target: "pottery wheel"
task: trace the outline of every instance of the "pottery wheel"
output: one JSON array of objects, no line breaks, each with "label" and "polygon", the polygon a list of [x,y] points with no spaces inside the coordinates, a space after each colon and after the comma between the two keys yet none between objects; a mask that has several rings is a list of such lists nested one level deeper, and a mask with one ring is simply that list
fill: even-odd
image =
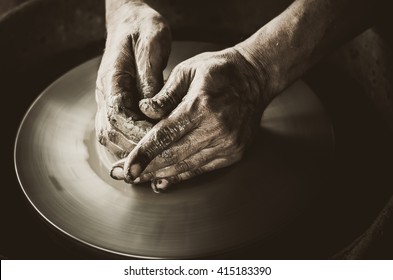
[{"label": "pottery wheel", "polygon": [[[333,149],[333,136],[330,123],[320,102],[310,88],[303,81],[298,81],[270,104],[262,118],[260,131],[253,146],[242,161],[232,166],[180,184],[161,194],[154,193],[148,185],[130,185],[110,178],[109,169],[115,159],[95,140],[94,123],[96,108],[94,92],[96,76],[100,58],[95,58],[73,69],[54,82],[40,95],[27,112],[20,126],[15,145],[15,165],[22,189],[33,206],[51,225],[71,237],[90,246],[120,255],[154,258],[188,258],[208,256],[243,246],[274,234],[299,215],[312,197],[310,190],[318,188],[318,182],[311,180],[310,175],[318,165],[314,160],[329,156]],[[179,62],[202,51],[217,50],[216,44],[185,42],[175,42],[165,75]]]}]

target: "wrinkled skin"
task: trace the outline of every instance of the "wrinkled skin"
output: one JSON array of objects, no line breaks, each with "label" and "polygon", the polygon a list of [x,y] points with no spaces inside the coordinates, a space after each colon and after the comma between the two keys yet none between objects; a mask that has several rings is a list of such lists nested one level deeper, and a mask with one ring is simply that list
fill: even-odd
[{"label": "wrinkled skin", "polygon": [[[240,159],[252,139],[258,125],[262,111],[273,98],[302,75],[324,56],[330,52],[347,38],[353,36],[364,27],[371,10],[375,12],[381,1],[327,0],[296,0],[284,11],[261,28],[250,37],[232,48],[219,52],[201,54],[182,63],[174,70],[164,88],[155,96],[158,86],[148,87],[156,90],[138,91],[141,95],[128,99],[123,97],[127,94],[111,94],[117,91],[118,85],[125,84],[132,88],[144,89],[143,84],[159,85],[144,77],[143,70],[152,73],[147,66],[145,51],[149,53],[149,44],[139,49],[139,45],[148,40],[134,38],[146,38],[149,33],[139,36],[147,30],[161,30],[158,34],[165,34],[166,26],[159,15],[152,13],[147,9],[135,9],[132,16],[113,25],[108,24],[108,39],[122,46],[127,45],[127,33],[117,26],[130,26],[130,22],[137,21],[133,25],[132,46],[135,51],[137,71],[120,69],[121,75],[113,75],[111,67],[125,66],[134,56],[119,56],[118,48],[114,48],[115,56],[123,58],[110,60],[103,68],[110,70],[109,79],[103,81],[110,88],[101,88],[105,94],[102,116],[109,117],[109,124],[113,127],[120,122],[113,122],[112,118],[121,118],[120,124],[132,126],[122,131],[132,137],[135,123],[122,120],[124,114],[128,117],[137,112],[136,101],[143,97],[139,104],[140,113],[135,119],[139,118],[142,113],[151,119],[161,120],[144,136],[140,138],[151,126],[135,137],[135,142],[141,139],[127,157],[114,164],[111,174],[114,178],[136,183],[152,180],[153,190],[164,189],[170,185],[202,173],[229,165]],[[154,56],[160,66],[167,57],[165,47]],[[112,136],[106,125],[102,130],[98,129],[98,136],[105,140]],[[127,79],[121,79],[128,70],[131,82]],[[124,19],[125,9],[122,13],[115,16]],[[141,1],[135,1],[139,7],[144,7]],[[114,5],[122,1],[106,1]],[[119,143],[120,137],[111,137]],[[166,38],[156,35],[151,38]],[[159,39],[160,44],[168,41]],[[115,26],[116,34],[110,27]],[[105,76],[105,72],[101,72],[101,76]]]},{"label": "wrinkled skin", "polygon": [[241,53],[234,48],[229,48],[219,52],[203,53],[181,63],[173,71],[163,89],[154,97],[141,100],[139,104],[140,110],[151,119],[163,119],[154,126],[138,144],[126,159],[120,161],[115,164],[112,174],[114,178],[136,183],[152,180],[153,190],[158,191],[166,188],[170,185],[190,178],[203,173],[227,166],[241,159],[247,147],[252,140],[259,125],[262,112],[265,106],[261,93],[264,87],[264,82],[253,67],[244,57]]},{"label": "wrinkled skin", "polygon": [[162,72],[166,65],[170,51],[171,37],[168,25],[161,15],[143,3],[127,3],[111,11],[107,11],[107,35],[106,47],[98,73],[96,85],[96,99],[98,107],[95,124],[98,141],[105,146],[114,154],[121,158],[125,157],[151,128],[153,125],[152,121],[142,114],[137,106],[141,99],[154,96],[163,86],[163,76]]}]

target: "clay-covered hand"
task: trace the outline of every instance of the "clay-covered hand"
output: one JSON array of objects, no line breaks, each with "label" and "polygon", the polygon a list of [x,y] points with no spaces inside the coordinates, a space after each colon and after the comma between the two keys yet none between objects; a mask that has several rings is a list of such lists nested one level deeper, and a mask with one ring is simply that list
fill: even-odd
[{"label": "clay-covered hand", "polygon": [[99,142],[105,146],[114,154],[122,158],[126,156],[152,127],[151,121],[139,111],[138,102],[144,98],[153,97],[163,86],[163,76],[162,72],[166,65],[170,51],[171,37],[168,25],[161,15],[144,3],[131,1],[107,12],[107,37],[105,50],[98,73],[96,85],[96,98],[98,109],[96,116],[96,132]]},{"label": "clay-covered hand", "polygon": [[162,90],[154,97],[141,100],[139,104],[141,110],[144,114],[153,119],[163,119],[148,132],[126,159],[121,160],[115,164],[112,173],[114,178],[136,183],[151,180],[153,190],[165,189],[171,184],[188,179],[199,174],[227,166],[241,159],[247,147],[250,143],[259,125],[262,112],[267,103],[263,94],[265,83],[265,77],[251,65],[239,51],[234,48],[229,48],[218,52],[203,53],[183,62],[175,67]]}]

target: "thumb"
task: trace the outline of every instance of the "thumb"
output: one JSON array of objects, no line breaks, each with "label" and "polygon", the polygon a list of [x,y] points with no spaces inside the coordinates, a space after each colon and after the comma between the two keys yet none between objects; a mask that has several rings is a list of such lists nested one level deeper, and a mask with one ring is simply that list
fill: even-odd
[{"label": "thumb", "polygon": [[159,93],[158,93],[153,97],[144,99],[139,102],[139,107],[142,113],[148,117],[152,119],[160,119],[164,117],[170,113],[180,103],[182,99],[186,94],[188,90],[190,83],[189,78],[186,77],[182,71],[175,68],[168,79],[166,83]]},{"label": "thumb", "polygon": [[147,39],[147,44],[140,43],[135,49],[135,59],[137,74],[137,84],[141,99],[142,98],[151,98],[159,92],[163,85],[163,71],[167,64],[167,63],[171,48],[171,43],[169,35],[164,32],[154,35],[152,39]]},{"label": "thumb", "polygon": [[[134,54],[132,50],[132,41],[128,38],[123,38],[122,36],[116,37],[112,34],[108,34],[105,46],[105,50],[102,59],[98,72],[96,86],[103,95],[108,108],[113,109],[114,114],[124,113],[130,118],[129,112],[138,112],[138,103],[140,99],[137,92],[136,69]],[[131,116],[137,119],[141,116]]]},{"label": "thumb", "polygon": [[156,64],[152,63],[152,60],[148,59],[144,60],[139,59],[137,62],[137,85],[139,93],[141,98],[148,98],[152,97],[159,92],[163,85],[163,72],[161,67]]}]

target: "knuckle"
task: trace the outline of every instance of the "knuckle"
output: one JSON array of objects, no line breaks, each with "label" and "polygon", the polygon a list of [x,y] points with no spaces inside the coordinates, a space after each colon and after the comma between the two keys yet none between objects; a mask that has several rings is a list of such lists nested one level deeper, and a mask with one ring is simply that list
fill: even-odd
[{"label": "knuckle", "polygon": [[117,121],[115,116],[116,108],[115,110],[111,109],[107,110],[106,115],[107,121],[108,121],[110,126],[113,126]]},{"label": "knuckle", "polygon": [[159,13],[154,11],[150,14],[149,21],[155,26],[157,30],[160,30],[168,28],[168,24],[165,18]]},{"label": "knuckle", "polygon": [[128,156],[129,152],[129,151],[124,150],[122,151],[121,152],[119,156],[121,158],[126,158]]},{"label": "knuckle", "polygon": [[120,25],[115,32],[110,32],[112,33],[107,36],[111,36],[107,40],[108,44],[103,56],[107,55],[107,66],[114,63],[118,62],[122,60],[122,58],[130,58],[133,54],[132,50],[133,40],[137,38],[139,34],[137,28],[136,30],[135,25]]},{"label": "knuckle", "polygon": [[163,148],[166,147],[171,144],[174,140],[177,129],[172,128],[171,126],[165,125],[156,130],[154,138],[155,141],[154,141],[157,145],[158,146]]},{"label": "knuckle", "polygon": [[202,135],[198,135],[198,136],[191,134],[190,133],[184,141],[182,145],[181,151],[185,151],[184,152],[188,151],[194,147],[194,146],[199,145],[200,142],[198,138],[199,136],[203,136]]},{"label": "knuckle", "polygon": [[193,170],[190,172],[190,177],[189,175],[190,179],[192,177],[198,176],[204,173],[204,169],[201,167],[199,168],[197,168]]},{"label": "knuckle", "polygon": [[154,178],[155,178],[155,174],[152,172],[147,172],[149,173],[144,173],[140,175],[140,178],[141,182],[145,182]]},{"label": "knuckle", "polygon": [[150,139],[149,139],[144,143],[140,146],[139,153],[141,158],[145,158],[147,162],[149,161],[158,155],[163,150],[167,147],[173,142],[174,138],[172,129],[169,127],[166,126],[158,128],[153,128],[154,130]]},{"label": "knuckle", "polygon": [[177,155],[170,150],[164,150],[159,156],[166,165],[170,165],[175,164],[178,160],[178,159]]},{"label": "knuckle", "polygon": [[158,113],[159,112],[164,108],[164,103],[165,98],[163,96],[162,98],[152,99],[151,99],[149,103],[150,107],[151,108],[156,112]]},{"label": "knuckle", "polygon": [[[140,24],[139,27],[137,31],[144,34],[148,34],[145,38],[149,41],[162,38],[162,37],[166,35],[170,32],[169,25],[165,18],[162,15],[155,11],[149,11],[149,13],[145,14],[143,19],[139,20]],[[139,36],[142,37],[144,36]]]},{"label": "knuckle", "polygon": [[180,173],[186,172],[186,171],[190,169],[190,166],[188,162],[184,160],[183,160],[179,162],[175,165],[175,170]]},{"label": "knuckle", "polygon": [[142,166],[146,167],[149,163],[154,157],[155,154],[153,149],[148,148],[150,147],[141,146],[137,152],[137,157]]},{"label": "knuckle", "polygon": [[108,134],[107,139],[112,142],[114,143],[118,143],[119,141],[117,132],[113,129],[112,129],[108,131]]},{"label": "knuckle", "polygon": [[198,168],[194,170],[194,174],[197,176],[202,174],[206,171],[201,167],[199,168]]},{"label": "knuckle", "polygon": [[124,152],[123,150],[117,150],[113,151],[112,149],[112,153],[114,153],[116,157],[120,158],[124,158],[122,157]]},{"label": "knuckle", "polygon": [[188,60],[186,60],[180,63],[174,67],[171,73],[171,77],[173,75],[181,75],[185,72],[187,72],[190,66],[190,59]]},{"label": "knuckle", "polygon": [[183,179],[181,175],[179,174],[180,175],[175,175],[170,177],[169,179],[168,177],[168,181],[169,181],[173,184],[181,182]]},{"label": "knuckle", "polygon": [[168,36],[170,31],[168,25],[162,20],[164,19],[157,18],[154,22],[154,29],[150,35],[150,40],[154,42],[162,42],[167,39]]},{"label": "knuckle", "polygon": [[108,120],[111,126],[115,126],[117,123],[117,121],[115,117],[111,116],[107,118],[109,119]]},{"label": "knuckle", "polygon": [[98,133],[97,138],[98,141],[101,145],[106,146],[107,138],[103,130],[102,130]]},{"label": "knuckle", "polygon": [[156,106],[159,109],[164,109],[166,106],[168,109],[172,109],[175,108],[178,104],[180,102],[179,97],[173,89],[169,88],[167,88],[160,99],[155,100]]}]

